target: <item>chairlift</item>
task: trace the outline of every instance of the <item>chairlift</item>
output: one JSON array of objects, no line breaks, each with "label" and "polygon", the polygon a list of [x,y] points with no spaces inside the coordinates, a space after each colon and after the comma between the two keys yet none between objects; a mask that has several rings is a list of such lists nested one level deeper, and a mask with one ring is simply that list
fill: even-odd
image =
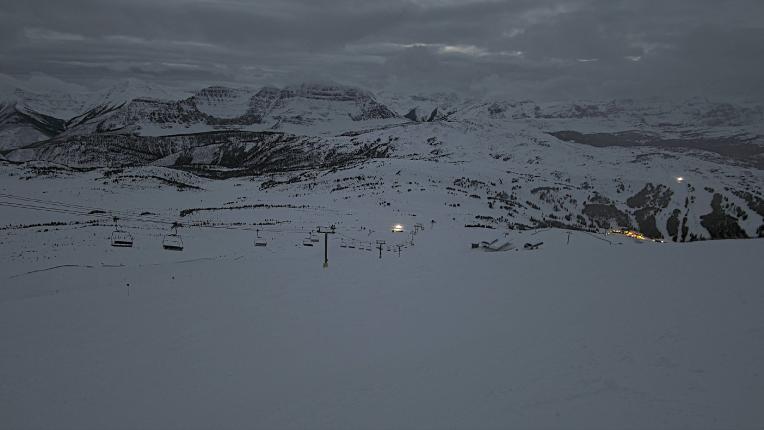
[{"label": "chairlift", "polygon": [[354,243],[355,242],[351,242],[351,243],[347,245],[348,248],[355,249],[356,247]]},{"label": "chairlift", "polygon": [[318,243],[320,240],[317,234],[311,232],[309,237],[311,241],[311,242]]},{"label": "chairlift", "polygon": [[162,245],[165,250],[182,251],[184,247],[182,239],[180,235],[173,233],[166,235],[163,240]]},{"label": "chairlift", "polygon": [[111,246],[116,247],[133,247],[133,236],[129,232],[121,230],[114,230],[111,235]]},{"label": "chairlift", "polygon": [[115,230],[112,233],[110,238],[111,240],[111,246],[116,247],[133,247],[133,236],[129,232],[122,230],[118,229],[118,217],[113,217]]},{"label": "chairlift", "polygon": [[180,251],[184,249],[182,238],[177,232],[178,224],[173,224],[173,232],[166,235],[163,240],[162,245],[165,250]]},{"label": "chairlift", "polygon": [[340,247],[343,248],[347,248],[347,245],[343,239],[340,244]]},{"label": "chairlift", "polygon": [[302,241],[303,246],[310,247],[314,246],[313,243],[313,242],[310,236],[308,236]]},{"label": "chairlift", "polygon": [[266,239],[260,237],[259,232],[260,231],[258,228],[257,233],[257,238],[256,238],[254,243],[255,247],[263,247],[267,246],[267,242]]}]

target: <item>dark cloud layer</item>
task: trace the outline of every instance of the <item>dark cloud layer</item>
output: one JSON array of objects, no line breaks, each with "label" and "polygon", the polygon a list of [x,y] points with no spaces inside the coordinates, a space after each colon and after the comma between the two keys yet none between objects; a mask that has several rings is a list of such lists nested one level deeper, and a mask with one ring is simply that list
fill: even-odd
[{"label": "dark cloud layer", "polygon": [[469,92],[499,92],[518,97],[589,98],[660,95],[763,98],[764,89],[764,2],[757,0],[533,0],[504,1],[468,0],[73,0],[0,0],[0,72],[20,78],[43,74],[87,85],[97,79],[129,77],[192,85],[206,83],[281,84],[295,80],[330,79],[377,88],[392,88],[410,91],[450,90]]}]

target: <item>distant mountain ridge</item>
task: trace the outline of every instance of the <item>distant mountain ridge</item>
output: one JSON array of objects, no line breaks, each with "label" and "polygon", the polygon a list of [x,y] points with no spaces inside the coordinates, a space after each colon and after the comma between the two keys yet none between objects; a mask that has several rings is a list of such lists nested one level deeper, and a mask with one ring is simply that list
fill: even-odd
[{"label": "distant mountain ridge", "polygon": [[[756,103],[715,102],[699,98],[681,101],[651,100],[544,102],[490,98],[463,98],[453,94],[377,95],[360,88],[330,83],[308,83],[283,87],[239,88],[212,86],[190,93],[166,91],[132,81],[95,94],[66,97],[58,92],[47,97],[20,91],[0,106],[0,163],[39,163],[83,169],[159,166],[216,178],[239,176],[284,175],[272,185],[288,187],[328,173],[382,165],[376,184],[397,195],[430,189],[445,195],[444,205],[459,209],[466,199],[483,208],[468,225],[483,228],[511,225],[518,228],[549,226],[580,229],[636,228],[651,237],[676,241],[764,236],[764,106]],[[343,198],[370,198],[352,182],[332,186],[327,192],[359,190]],[[406,179],[398,176],[409,165],[422,176]]]},{"label": "distant mountain ridge", "polygon": [[[2,151],[19,147],[52,137],[98,133],[127,133],[153,135],[242,128],[259,125],[274,129],[288,129],[293,126],[316,127],[348,131],[357,128],[353,123],[376,120],[397,120],[419,122],[450,121],[468,122],[479,128],[494,126],[498,120],[596,120],[595,128],[607,127],[614,132],[628,129],[655,129],[661,133],[681,131],[708,133],[710,128],[742,127],[741,134],[764,135],[764,105],[751,103],[741,104],[693,99],[681,102],[618,100],[599,102],[536,103],[532,101],[515,101],[496,99],[465,99],[453,94],[442,93],[405,96],[386,94],[380,99],[367,90],[338,84],[307,83],[280,88],[264,87],[259,89],[216,86],[206,87],[192,93],[185,93],[131,79],[92,94],[67,94],[63,93],[39,94],[18,88],[3,97],[4,116],[0,123],[0,136],[6,136]],[[8,110],[11,105],[15,107],[19,116],[11,118]]]},{"label": "distant mountain ridge", "polygon": [[[276,129],[282,124],[310,125],[338,121],[360,121],[393,119],[399,117],[396,113],[377,101],[370,92],[352,87],[336,85],[305,84],[282,88],[265,87],[257,91],[216,86],[204,88],[185,98],[177,99],[167,98],[170,93],[163,91],[156,92],[150,87],[137,86],[129,82],[92,96],[88,101],[80,101],[77,105],[83,109],[76,114],[58,118],[63,125],[43,134],[20,133],[14,132],[18,137],[2,149],[11,149],[56,136],[69,136],[99,133],[122,133],[156,135],[193,131],[208,131],[264,124]],[[44,115],[27,106],[30,94],[19,91],[17,105],[25,106],[22,111],[34,116]],[[0,125],[0,131],[18,128],[19,121],[2,121]],[[56,111],[52,106],[46,106],[46,111]],[[71,106],[67,104],[66,113],[71,114]]]}]

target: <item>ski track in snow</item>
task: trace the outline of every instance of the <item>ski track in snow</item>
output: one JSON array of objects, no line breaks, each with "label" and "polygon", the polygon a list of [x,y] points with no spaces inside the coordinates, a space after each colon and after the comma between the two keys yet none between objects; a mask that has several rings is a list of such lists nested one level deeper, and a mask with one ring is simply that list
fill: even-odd
[{"label": "ski track in snow", "polygon": [[9,277],[8,279],[12,279],[36,273],[42,272],[64,268],[92,268],[95,266],[85,265],[81,265],[67,264],[65,265],[60,265],[47,268],[30,271],[15,275]]}]

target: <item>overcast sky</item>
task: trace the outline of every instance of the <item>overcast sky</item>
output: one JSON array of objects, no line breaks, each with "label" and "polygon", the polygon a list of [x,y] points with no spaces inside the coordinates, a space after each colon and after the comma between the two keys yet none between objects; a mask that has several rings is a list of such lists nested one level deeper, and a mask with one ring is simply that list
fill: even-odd
[{"label": "overcast sky", "polygon": [[497,92],[513,96],[560,99],[625,97],[659,95],[764,98],[764,0],[749,0],[345,0],[0,0],[0,73],[23,79],[45,75],[86,85],[105,79],[131,77],[185,85],[208,83],[280,84],[309,80],[332,80],[363,85],[375,90],[383,88],[411,91],[449,90],[478,93]]}]

